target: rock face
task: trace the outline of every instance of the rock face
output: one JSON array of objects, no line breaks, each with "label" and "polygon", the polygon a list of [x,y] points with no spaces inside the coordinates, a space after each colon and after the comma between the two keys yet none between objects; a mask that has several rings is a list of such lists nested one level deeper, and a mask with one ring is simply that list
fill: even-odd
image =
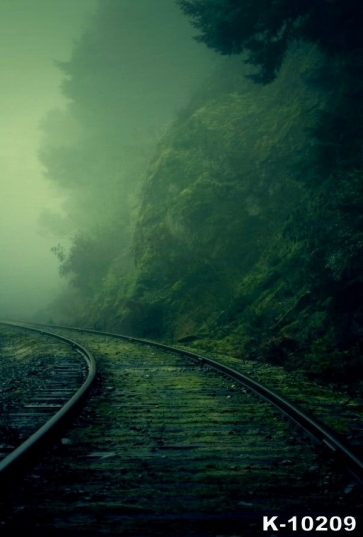
[{"label": "rock face", "polygon": [[361,144],[363,129],[358,120],[363,101],[357,98],[363,89],[350,64],[330,62],[311,47],[304,46],[291,51],[277,79],[268,86],[256,85],[246,78],[246,71],[240,59],[224,63],[191,100],[162,138],[148,170],[133,236],[132,261],[128,267],[117,254],[106,275],[99,284],[97,294],[82,302],[75,322],[88,326],[93,323],[96,329],[117,331],[141,337],[185,342],[204,349],[220,350],[233,356],[264,360],[307,371],[313,375],[348,383],[361,376],[363,341],[363,216],[363,205]]},{"label": "rock face", "polygon": [[[127,298],[120,307],[118,322],[126,331],[143,336],[180,338],[192,336],[198,331],[208,329],[233,302],[244,278],[258,265],[269,250],[287,216],[306,195],[301,180],[307,172],[306,159],[315,149],[309,133],[323,104],[317,92],[306,86],[304,64],[300,62],[300,72],[291,71],[289,61],[279,80],[268,87],[256,86],[240,74],[241,64],[235,61],[228,64],[203,88],[164,137],[150,166],[134,238],[135,269],[127,288]],[[319,61],[315,55],[309,66]],[[306,60],[306,50],[300,57]]]}]

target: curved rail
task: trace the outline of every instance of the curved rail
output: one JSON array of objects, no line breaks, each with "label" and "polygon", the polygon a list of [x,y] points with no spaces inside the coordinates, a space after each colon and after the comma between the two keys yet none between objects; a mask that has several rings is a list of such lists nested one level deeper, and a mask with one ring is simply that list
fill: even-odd
[{"label": "curved rail", "polygon": [[70,345],[82,355],[88,366],[88,375],[84,383],[77,391],[62,407],[59,411],[55,414],[41,427],[25,441],[0,462],[0,480],[9,476],[10,473],[18,473],[37,453],[38,449],[44,445],[63,425],[66,420],[70,418],[83,401],[91,387],[96,377],[96,364],[95,360],[89,351],[77,343],[65,337],[42,330],[8,322],[0,322],[4,325],[21,328],[53,337]]},{"label": "curved rail", "polygon": [[46,326],[111,337],[149,345],[171,352],[186,356],[198,361],[227,376],[247,388],[261,398],[269,402],[279,409],[285,416],[307,432],[312,439],[328,447],[339,460],[344,463],[356,479],[363,485],[363,461],[351,450],[350,446],[346,443],[331,429],[317,419],[310,416],[308,414],[285,398],[247,376],[210,358],[197,354],[187,350],[169,346],[157,342],[130,336],[87,329],[83,329],[63,326],[47,325],[40,326]]}]

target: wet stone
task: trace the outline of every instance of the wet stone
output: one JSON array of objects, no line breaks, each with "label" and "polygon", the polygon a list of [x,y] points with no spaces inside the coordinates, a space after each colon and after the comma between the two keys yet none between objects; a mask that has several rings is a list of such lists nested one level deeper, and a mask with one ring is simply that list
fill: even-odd
[{"label": "wet stone", "polygon": [[68,438],[62,438],[61,440],[61,444],[65,446],[75,445],[75,443],[72,439]]},{"label": "wet stone", "polygon": [[108,451],[101,451],[99,452],[93,452],[87,455],[87,457],[94,458],[102,458],[100,459],[108,458],[116,456],[116,452],[114,451],[106,452]]}]

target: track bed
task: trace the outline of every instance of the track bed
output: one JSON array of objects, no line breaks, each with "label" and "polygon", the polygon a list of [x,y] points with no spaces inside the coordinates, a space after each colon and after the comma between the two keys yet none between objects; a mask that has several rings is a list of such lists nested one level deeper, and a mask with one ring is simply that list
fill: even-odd
[{"label": "track bed", "polygon": [[308,439],[274,409],[231,381],[184,357],[143,345],[117,340],[102,335],[76,334],[71,331],[57,330],[68,337],[72,337],[91,350],[97,360],[99,372],[98,384],[88,404],[73,426],[20,485],[15,486],[3,504],[3,527],[12,532],[15,528],[33,527],[37,534],[74,535],[207,535],[262,535],[262,516],[270,514],[285,516],[360,516],[362,500],[358,488],[345,473],[338,470],[328,450],[313,447]]}]

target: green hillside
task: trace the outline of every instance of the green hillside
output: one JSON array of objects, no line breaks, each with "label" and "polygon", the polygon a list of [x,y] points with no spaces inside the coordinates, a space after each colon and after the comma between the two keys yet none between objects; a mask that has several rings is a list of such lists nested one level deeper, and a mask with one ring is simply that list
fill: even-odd
[{"label": "green hillside", "polygon": [[[362,154],[363,128],[359,118],[363,111],[361,64],[354,52],[332,55],[312,44],[295,43],[289,50],[273,81],[265,85],[255,83],[256,73],[251,66],[247,69],[242,56],[221,59],[213,73],[179,112],[158,143],[144,179],[139,181],[141,193],[128,221],[127,238],[117,219],[110,223],[104,239],[99,231],[87,242],[77,235],[69,252],[57,249],[63,274],[73,282],[74,290],[60,298],[50,311],[54,320],[118,331],[142,337],[187,343],[201,349],[216,350],[239,357],[268,361],[301,370],[325,380],[347,382],[361,377],[363,333],[363,239]],[[86,271],[81,262],[88,256],[91,260]],[[112,210],[117,215],[117,203]]]}]

